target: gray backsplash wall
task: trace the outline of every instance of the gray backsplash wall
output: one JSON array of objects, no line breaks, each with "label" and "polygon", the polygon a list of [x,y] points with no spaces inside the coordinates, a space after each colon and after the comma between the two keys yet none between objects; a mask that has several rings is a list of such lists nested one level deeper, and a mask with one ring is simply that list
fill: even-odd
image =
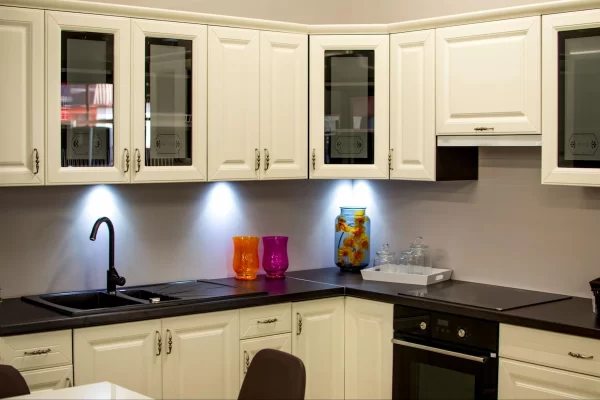
[{"label": "gray backsplash wall", "polygon": [[233,235],[289,235],[290,270],[333,266],[333,221],[342,205],[365,205],[372,220],[372,241],[374,249],[387,241],[393,249],[400,250],[416,235],[422,235],[433,248],[435,266],[454,268],[457,279],[542,290],[590,297],[588,281],[600,275],[598,260],[598,236],[600,229],[600,190],[590,188],[545,186],[540,184],[540,150],[529,148],[481,149],[480,180],[476,182],[329,181],[300,181],[45,187],[35,188],[0,188],[0,218],[2,230],[0,244],[0,285],[4,297],[40,293],[104,287],[108,259],[107,230],[102,226],[97,242],[89,242],[89,233],[96,218],[106,215],[114,220],[116,232],[116,267],[131,285],[190,279],[233,276],[231,265]]}]

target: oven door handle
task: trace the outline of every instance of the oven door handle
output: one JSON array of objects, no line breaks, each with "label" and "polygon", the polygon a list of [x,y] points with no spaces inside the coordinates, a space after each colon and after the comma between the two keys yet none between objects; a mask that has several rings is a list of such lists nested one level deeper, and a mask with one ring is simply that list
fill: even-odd
[{"label": "oven door handle", "polygon": [[451,351],[434,347],[419,344],[401,340],[396,339],[392,339],[392,343],[398,345],[428,351],[459,358],[477,362],[481,363],[485,363],[488,359],[487,357],[474,356],[472,355]]}]

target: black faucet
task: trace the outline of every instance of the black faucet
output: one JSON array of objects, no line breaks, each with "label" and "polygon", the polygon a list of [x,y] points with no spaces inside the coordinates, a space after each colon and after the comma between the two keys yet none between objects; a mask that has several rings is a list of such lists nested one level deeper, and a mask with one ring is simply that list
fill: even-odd
[{"label": "black faucet", "polygon": [[126,283],[126,279],[120,276],[114,266],[114,227],[110,219],[106,217],[101,217],[95,222],[90,235],[90,240],[95,242],[98,229],[102,223],[106,223],[109,231],[109,268],[107,271],[107,292],[110,294],[116,294],[116,285],[122,286]]}]

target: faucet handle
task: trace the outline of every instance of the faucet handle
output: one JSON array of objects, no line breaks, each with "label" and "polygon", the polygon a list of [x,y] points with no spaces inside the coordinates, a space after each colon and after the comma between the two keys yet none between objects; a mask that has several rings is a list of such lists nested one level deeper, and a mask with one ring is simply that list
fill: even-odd
[{"label": "faucet handle", "polygon": [[124,286],[126,282],[126,278],[124,277],[119,276],[117,282],[115,283],[119,286]]}]

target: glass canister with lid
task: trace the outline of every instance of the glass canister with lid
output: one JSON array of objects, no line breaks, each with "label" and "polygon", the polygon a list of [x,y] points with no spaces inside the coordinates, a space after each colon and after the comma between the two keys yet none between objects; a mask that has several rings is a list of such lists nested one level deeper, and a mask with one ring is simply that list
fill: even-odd
[{"label": "glass canister with lid", "polygon": [[379,267],[382,272],[398,272],[399,269],[397,263],[396,253],[389,251],[389,244],[385,244],[381,246],[380,250],[376,252],[376,256],[374,260],[374,266]]},{"label": "glass canister with lid", "polygon": [[430,251],[428,245],[424,244],[423,238],[419,236],[410,244],[410,248],[412,257],[413,273],[428,275],[432,273],[432,267]]}]

